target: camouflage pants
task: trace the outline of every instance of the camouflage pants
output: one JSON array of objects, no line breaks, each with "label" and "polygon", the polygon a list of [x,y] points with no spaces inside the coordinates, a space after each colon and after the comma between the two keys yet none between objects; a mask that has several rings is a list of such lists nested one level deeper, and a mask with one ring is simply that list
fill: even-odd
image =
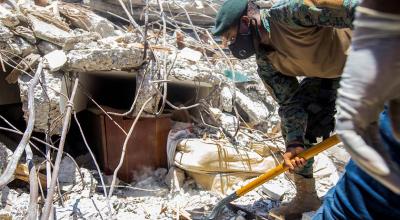
[{"label": "camouflage pants", "polygon": [[[334,116],[336,112],[335,107],[336,93],[339,86],[339,78],[332,79],[314,78],[305,78],[299,82],[296,77],[287,76],[273,70],[272,66],[263,65],[259,67],[259,74],[267,86],[270,92],[275,98],[279,105],[279,114],[281,118],[282,126],[282,134],[287,145],[294,141],[304,143],[304,147],[307,149],[317,142],[317,137],[327,138],[334,129],[335,123]],[[304,176],[312,176],[312,169],[313,159],[311,159],[303,169],[298,171],[297,173]]]}]

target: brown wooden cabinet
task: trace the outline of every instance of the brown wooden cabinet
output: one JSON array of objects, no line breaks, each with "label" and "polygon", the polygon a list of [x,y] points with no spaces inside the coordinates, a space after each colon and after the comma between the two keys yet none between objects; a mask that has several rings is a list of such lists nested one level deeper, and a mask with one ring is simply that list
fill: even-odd
[{"label": "brown wooden cabinet", "polygon": [[[160,117],[144,117],[139,119],[126,148],[126,153],[123,165],[119,171],[118,176],[122,181],[131,182],[134,178],[136,173],[144,168],[150,168],[167,167],[167,158],[166,147],[168,135],[171,128],[171,121],[169,115],[164,115]],[[92,148],[94,148],[97,157],[103,169],[106,174],[112,174],[119,162],[123,144],[125,139],[125,134],[115,124],[115,123],[99,110],[88,109],[86,120],[85,132]],[[135,119],[112,116],[113,120],[117,123],[128,133],[129,129]]]}]

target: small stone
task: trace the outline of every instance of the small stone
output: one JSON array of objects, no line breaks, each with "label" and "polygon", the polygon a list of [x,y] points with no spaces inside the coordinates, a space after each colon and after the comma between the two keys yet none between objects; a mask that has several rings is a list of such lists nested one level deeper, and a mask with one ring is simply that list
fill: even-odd
[{"label": "small stone", "polygon": [[263,192],[272,199],[275,200],[281,200],[286,191],[285,188],[278,184],[273,182],[268,182],[264,184],[263,183],[262,188]]},{"label": "small stone", "polygon": [[198,51],[185,47],[185,48],[180,51],[179,56],[182,58],[186,59],[190,61],[196,62],[200,60],[202,56],[202,53]]},{"label": "small stone", "polygon": [[210,108],[210,111],[213,116],[220,124],[225,130],[230,131],[235,131],[239,123],[236,117],[227,113],[222,112],[220,109],[214,108]]},{"label": "small stone", "polygon": [[67,58],[65,53],[61,50],[56,50],[49,53],[44,56],[46,67],[52,72],[58,71],[58,70],[62,68],[67,61]]}]

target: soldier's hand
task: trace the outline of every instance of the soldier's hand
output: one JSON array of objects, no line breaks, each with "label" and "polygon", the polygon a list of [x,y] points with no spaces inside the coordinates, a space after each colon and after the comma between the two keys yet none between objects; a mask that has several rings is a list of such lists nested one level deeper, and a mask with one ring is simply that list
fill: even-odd
[{"label": "soldier's hand", "polygon": [[307,162],[306,161],[304,158],[299,157],[295,156],[299,154],[305,149],[300,145],[292,147],[287,148],[287,149],[283,156],[284,162],[284,163],[288,168],[289,166],[289,171],[292,172],[296,169],[297,169],[301,168],[305,166]]}]

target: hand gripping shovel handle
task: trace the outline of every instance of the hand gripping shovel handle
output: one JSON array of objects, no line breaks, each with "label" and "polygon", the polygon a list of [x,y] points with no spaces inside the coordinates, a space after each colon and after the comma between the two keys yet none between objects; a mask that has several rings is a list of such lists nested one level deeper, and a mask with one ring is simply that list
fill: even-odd
[{"label": "hand gripping shovel handle", "polygon": [[[288,170],[288,167],[282,163],[274,168],[269,170],[252,181],[234,192],[223,199],[215,206],[208,218],[209,219],[216,219],[216,218],[225,205],[229,203],[251,191],[262,184],[272,179]],[[335,134],[322,142],[304,151],[297,156],[303,158],[307,160],[322,152],[331,147],[339,143],[340,141],[337,135]]]}]

